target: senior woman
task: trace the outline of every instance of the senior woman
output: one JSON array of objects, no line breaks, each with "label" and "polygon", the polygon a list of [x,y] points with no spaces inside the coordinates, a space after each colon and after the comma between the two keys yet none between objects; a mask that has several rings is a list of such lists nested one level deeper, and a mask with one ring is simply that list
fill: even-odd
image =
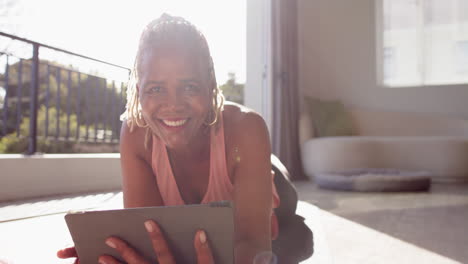
[{"label": "senior woman", "polygon": [[205,38],[193,25],[180,18],[164,16],[149,25],[142,34],[136,59],[135,72],[135,88],[129,92],[127,115],[127,121],[124,125],[121,136],[121,146],[124,200],[125,207],[132,207],[205,203],[220,200],[233,200],[235,207],[235,220],[236,226],[235,249],[236,263],[251,263],[257,253],[271,250],[271,240],[277,233],[277,224],[271,224],[273,201],[278,201],[274,196],[274,187],[272,181],[268,132],[263,119],[257,114],[238,105],[224,105],[216,84],[213,64]]},{"label": "senior woman", "polygon": [[[205,38],[197,28],[183,18],[164,15],[147,25],[142,34],[127,94],[127,105],[121,135],[121,163],[123,179],[124,208],[208,203],[221,200],[233,200],[235,212],[235,263],[270,263],[274,257],[272,253],[272,241],[277,238],[279,230],[274,208],[279,207],[279,199],[275,186],[270,158],[271,154],[268,131],[262,116],[238,104],[225,103],[216,83],[212,59]],[[151,220],[145,223],[160,263],[174,263],[174,259],[156,223]],[[105,241],[108,245],[117,249],[128,263],[146,263],[131,246],[119,239],[112,237]],[[214,263],[205,234],[201,229],[194,239],[200,263]],[[112,256],[102,256],[99,263],[119,263]],[[62,257],[75,256],[72,248],[58,254]]]}]

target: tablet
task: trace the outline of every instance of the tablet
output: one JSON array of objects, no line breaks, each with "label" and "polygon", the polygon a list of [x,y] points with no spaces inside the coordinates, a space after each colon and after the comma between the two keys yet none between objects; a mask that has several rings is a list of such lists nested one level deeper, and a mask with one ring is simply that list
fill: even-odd
[{"label": "tablet", "polygon": [[155,220],[160,226],[171,249],[177,263],[196,263],[196,254],[193,241],[197,230],[202,229],[206,231],[216,264],[234,264],[234,220],[232,202],[222,201],[206,204],[194,205],[136,208],[115,210],[76,212],[66,214],[65,219],[76,248],[81,263],[87,264],[98,263],[98,256],[105,254],[111,255],[125,263],[116,250],[109,247],[104,242],[110,236],[116,236],[124,239],[152,263],[157,263],[157,259],[151,244],[148,233],[144,227],[144,222],[150,219]]}]

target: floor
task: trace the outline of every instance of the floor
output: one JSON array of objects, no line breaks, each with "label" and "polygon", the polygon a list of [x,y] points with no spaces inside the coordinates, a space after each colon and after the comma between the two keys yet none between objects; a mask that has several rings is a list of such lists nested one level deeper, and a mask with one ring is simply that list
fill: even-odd
[{"label": "floor", "polygon": [[330,253],[335,263],[468,263],[468,185],[432,184],[430,192],[412,193],[371,193],[343,192],[324,190],[311,183],[300,183],[296,185],[301,200],[318,206],[321,210],[321,221],[325,231]]},{"label": "floor", "polygon": [[[452,263],[468,263],[468,185],[452,185],[434,184],[429,192],[417,193],[359,193],[324,190],[309,182],[295,182],[301,200],[298,205],[298,213],[305,217],[308,225],[314,232],[315,253],[311,258],[302,262],[307,264],[322,263]],[[117,191],[104,193],[54,197],[10,203],[0,203],[0,264],[43,263],[72,263],[68,261],[58,260],[55,256],[56,249],[72,244],[63,216],[69,210],[110,209],[122,207],[122,193]]]}]

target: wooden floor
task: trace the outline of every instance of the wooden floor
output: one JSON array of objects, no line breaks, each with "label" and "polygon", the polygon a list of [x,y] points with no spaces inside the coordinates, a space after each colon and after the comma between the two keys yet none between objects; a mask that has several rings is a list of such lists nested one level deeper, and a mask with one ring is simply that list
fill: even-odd
[{"label": "wooden floor", "polygon": [[[306,222],[314,232],[315,254],[303,263],[416,263],[468,263],[468,185],[433,185],[430,192],[420,193],[358,193],[323,190],[309,182],[295,182],[301,201],[298,206],[298,213],[306,218]],[[26,201],[19,201],[0,204],[0,264],[4,261],[17,264],[26,263],[72,263],[55,258],[56,249],[72,244],[63,216],[69,210],[122,208],[122,193],[117,191],[107,193],[52,197]]]}]

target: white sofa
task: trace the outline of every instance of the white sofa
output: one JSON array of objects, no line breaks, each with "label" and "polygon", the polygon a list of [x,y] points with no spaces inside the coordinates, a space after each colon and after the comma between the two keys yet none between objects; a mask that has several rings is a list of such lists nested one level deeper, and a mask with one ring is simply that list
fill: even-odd
[{"label": "white sofa", "polygon": [[390,112],[348,108],[347,111],[350,115],[355,136],[327,137],[316,138],[313,134],[313,124],[310,116],[304,110],[300,119],[300,136],[303,166],[306,174],[311,178],[320,173],[372,168],[384,168],[430,172],[433,182],[468,182],[468,120],[460,119],[453,119],[441,116],[417,113]]}]

